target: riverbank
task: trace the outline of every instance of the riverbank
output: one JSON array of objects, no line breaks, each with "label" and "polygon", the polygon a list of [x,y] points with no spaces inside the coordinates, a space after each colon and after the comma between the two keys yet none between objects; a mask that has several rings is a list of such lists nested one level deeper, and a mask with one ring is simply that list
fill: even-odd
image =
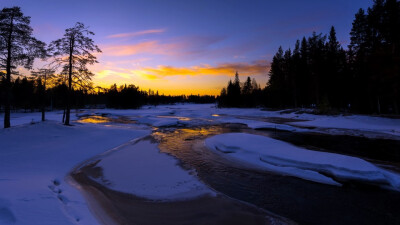
[{"label": "riverbank", "polygon": [[97,224],[97,220],[91,214],[84,199],[76,188],[67,183],[64,179],[66,175],[77,164],[131,140],[149,134],[149,130],[135,130],[128,128],[99,126],[87,124],[83,125],[66,126],[54,121],[47,121],[33,124],[26,124],[6,129],[0,129],[0,224],[45,225]]},{"label": "riverbank", "polygon": [[85,197],[92,211],[102,224],[140,224],[144,225],[161,224],[170,225],[191,224],[229,225],[254,224],[254,225],[261,224],[265,225],[296,224],[288,220],[280,217],[246,203],[235,200],[222,195],[213,196],[209,195],[203,195],[195,198],[165,201],[157,201],[140,197],[110,189],[94,181],[92,176],[98,176],[98,174],[93,174],[93,168],[89,165],[71,173],[72,177]]},{"label": "riverbank", "polygon": [[[220,127],[228,126],[227,132],[244,132],[266,136],[293,144],[300,147],[321,151],[356,156],[382,167],[399,172],[400,155],[398,150],[400,120],[363,116],[321,116],[304,113],[300,114],[275,111],[264,111],[260,109],[219,109],[211,105],[188,105],[147,106],[137,110],[120,110],[108,109],[73,111],[73,126],[63,126],[59,121],[63,115],[58,112],[48,113],[48,118],[54,121],[40,122],[40,113],[17,113],[12,115],[12,124],[19,124],[9,129],[0,129],[0,224],[99,224],[86,205],[92,202],[99,208],[100,204],[95,201],[86,201],[75,187],[66,182],[65,177],[76,165],[116,147],[133,139],[145,136],[152,132],[160,150],[177,158],[179,162],[177,166],[187,169],[210,187],[220,193],[255,205],[291,219],[309,224],[316,221],[334,221],[338,224],[370,224],[382,222],[392,223],[400,221],[395,212],[399,210],[399,194],[386,191],[378,191],[365,186],[357,187],[350,186],[336,188],[273,173],[252,172],[238,163],[226,165],[224,160],[211,157],[202,158],[206,154],[211,154],[203,145],[204,138],[218,134]],[[112,191],[128,192],[132,186],[107,187],[106,183],[129,179],[105,173],[105,183],[94,180]],[[137,185],[135,196],[155,197],[154,193]],[[89,190],[93,196],[109,195],[108,191],[100,192]],[[150,158],[142,161],[158,166],[157,162]],[[159,180],[159,186],[169,181],[169,176],[162,176],[167,181]],[[215,204],[229,208],[224,200]],[[159,188],[159,192],[163,194],[165,189]],[[348,199],[343,206],[342,198]],[[117,174],[128,175],[115,170]],[[149,180],[142,180],[144,185]],[[133,171],[142,171],[138,168]],[[361,216],[350,216],[356,214]]]}]

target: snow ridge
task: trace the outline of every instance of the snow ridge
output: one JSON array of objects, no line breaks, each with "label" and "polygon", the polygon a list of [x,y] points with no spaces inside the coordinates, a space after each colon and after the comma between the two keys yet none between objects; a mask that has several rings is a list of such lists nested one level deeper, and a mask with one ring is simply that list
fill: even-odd
[{"label": "snow ridge", "polygon": [[246,163],[259,168],[297,177],[304,179],[332,185],[341,185],[337,182],[358,182],[387,187],[400,191],[400,175],[387,171],[359,158],[355,157],[331,153],[314,151],[294,146],[288,143],[263,136],[241,133],[230,133],[213,136],[205,140],[205,144],[208,148],[225,156],[234,160]]}]

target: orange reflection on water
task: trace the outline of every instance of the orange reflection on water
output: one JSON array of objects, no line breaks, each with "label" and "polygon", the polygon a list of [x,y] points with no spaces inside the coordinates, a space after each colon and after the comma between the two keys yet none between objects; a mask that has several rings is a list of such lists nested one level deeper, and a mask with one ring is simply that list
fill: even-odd
[{"label": "orange reflection on water", "polygon": [[106,117],[100,116],[90,116],[88,117],[84,117],[80,118],[77,122],[86,123],[97,123],[95,124],[101,123],[105,123],[110,122],[110,119]]}]

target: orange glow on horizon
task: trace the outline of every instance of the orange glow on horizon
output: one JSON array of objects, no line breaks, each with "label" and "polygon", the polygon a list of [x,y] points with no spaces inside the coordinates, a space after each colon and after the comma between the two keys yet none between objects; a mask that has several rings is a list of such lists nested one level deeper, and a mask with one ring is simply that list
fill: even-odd
[{"label": "orange glow on horizon", "polygon": [[240,63],[220,64],[216,66],[206,65],[187,67],[177,67],[160,65],[156,67],[145,67],[137,69],[125,69],[121,68],[117,69],[109,68],[97,68],[93,80],[95,86],[99,86],[104,88],[108,88],[115,83],[117,86],[133,84],[137,86],[142,90],[147,91],[150,89],[154,91],[159,91],[159,94],[172,95],[198,95],[219,95],[221,90],[228,83],[229,79],[233,79],[234,74],[238,71],[242,82],[248,76],[254,77],[257,76],[257,82],[263,86],[266,82],[268,67],[266,62],[260,63]]}]

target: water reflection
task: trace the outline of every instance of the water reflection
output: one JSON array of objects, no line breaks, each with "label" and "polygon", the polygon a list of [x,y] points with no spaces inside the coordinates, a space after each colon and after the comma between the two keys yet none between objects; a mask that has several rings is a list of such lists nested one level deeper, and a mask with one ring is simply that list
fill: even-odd
[{"label": "water reflection", "polygon": [[112,117],[109,115],[84,115],[86,116],[81,116],[77,121],[77,122],[84,123],[105,124],[103,123],[125,124],[131,124],[136,123],[136,121],[124,116]]},{"label": "water reflection", "polygon": [[111,118],[101,116],[93,115],[91,116],[86,116],[82,117],[78,120],[77,121],[77,122],[84,123],[96,123],[94,124],[101,123],[108,123],[112,121]]},{"label": "water reflection", "polygon": [[[204,145],[204,139],[213,135],[230,132],[243,132],[264,135],[294,143],[298,145],[307,145],[315,150],[338,152],[349,147],[353,151],[376,152],[380,150],[373,148],[381,142],[376,143],[372,140],[350,137],[344,142],[337,141],[342,137],[334,136],[327,137],[314,134],[303,134],[299,138],[297,133],[265,130],[257,131],[250,129],[243,125],[233,124],[226,124],[221,126],[211,126],[170,130],[166,132],[159,130],[152,135],[160,140],[159,147],[161,151],[172,155],[180,159],[182,166],[189,169],[195,169],[200,179],[214,189],[236,199],[251,203],[302,224],[396,224],[400,224],[400,193],[369,186],[353,186],[354,184],[349,184],[342,187],[338,187],[306,181],[298,178],[285,176],[279,174],[256,170],[230,161],[207,149]],[[318,140],[307,143],[301,142],[302,137],[305,140],[314,139]],[[375,155],[371,152],[370,156]]]},{"label": "water reflection", "polygon": [[[138,160],[136,152],[141,151],[152,151],[157,150],[157,143],[152,137],[148,137],[129,145],[124,145],[120,149],[92,162],[80,167],[70,175],[79,183],[81,189],[85,191],[85,195],[92,203],[95,202],[97,207],[92,208],[97,214],[103,209],[101,218],[103,223],[108,224],[111,220],[120,224],[172,224],[176,225],[185,224],[235,225],[246,224],[252,225],[261,224],[293,224],[292,222],[249,204],[238,201],[221,194],[215,195],[204,195],[204,194],[187,199],[181,199],[164,201],[147,199],[142,197],[116,191],[109,188],[110,186],[115,185],[115,180],[111,183],[105,178],[104,174],[107,174],[107,169],[112,171],[116,168],[106,166],[103,168],[102,166],[106,160],[111,165],[116,164],[120,167],[124,168],[124,176],[131,176],[132,179],[142,179],[148,172],[128,169],[134,167],[131,162],[135,160],[134,158],[129,159],[130,155]],[[149,186],[156,185],[162,185],[153,187],[162,189],[163,184],[158,184],[159,181],[155,180],[148,183]],[[155,179],[162,179],[157,176],[150,176],[144,178],[148,180]],[[126,182],[127,179],[121,179],[116,182]],[[169,133],[174,134],[175,130]],[[136,154],[124,154],[126,153],[134,153]],[[122,161],[120,156],[124,157]]]},{"label": "water reflection", "polygon": [[[270,130],[253,130],[244,125],[236,124],[225,124],[213,126],[203,126],[188,128],[155,128],[152,137],[157,141],[160,151],[170,154],[179,159],[183,167],[189,169],[195,169],[200,179],[214,189],[230,197],[251,203],[255,205],[291,219],[302,224],[396,224],[400,224],[400,193],[366,186],[351,186],[337,187],[315,183],[292,177],[256,170],[230,161],[208,150],[204,145],[204,139],[213,135],[230,132],[243,132],[268,136],[300,146],[315,150],[333,152],[356,156],[369,160],[381,160],[382,164],[391,164],[398,169],[400,141],[378,140],[345,136],[336,136],[306,133],[298,133]],[[108,210],[113,210],[116,218],[132,217],[142,219],[140,208],[146,208],[144,215],[151,217],[155,213],[167,216],[158,218],[154,224],[164,224],[172,221],[170,209],[177,207],[174,215],[180,218],[188,215],[193,220],[183,220],[183,224],[191,224],[199,218],[199,214],[189,214],[195,212],[205,212],[187,206],[167,205],[158,207],[153,204],[141,202],[129,195],[112,191],[98,184],[89,182],[87,188],[99,192],[104,201],[100,200],[100,204]],[[152,222],[145,219],[137,222]],[[211,210],[213,205],[207,205]]]}]

